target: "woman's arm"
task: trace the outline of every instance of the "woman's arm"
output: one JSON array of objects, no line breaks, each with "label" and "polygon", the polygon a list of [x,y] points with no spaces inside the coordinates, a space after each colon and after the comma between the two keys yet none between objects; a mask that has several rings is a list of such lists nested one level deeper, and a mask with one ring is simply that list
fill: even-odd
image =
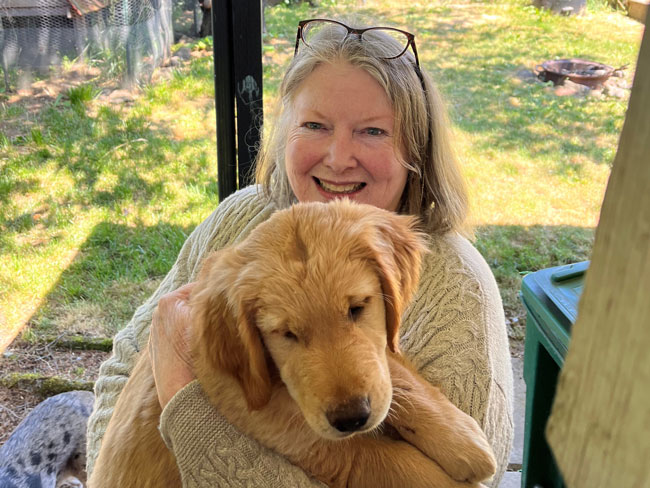
[{"label": "woman's arm", "polygon": [[455,235],[432,238],[431,251],[425,256],[419,288],[415,299],[405,315],[402,327],[400,344],[404,353],[418,370],[420,374],[432,384],[439,387],[454,404],[477,421],[487,436],[495,455],[498,467],[491,486],[497,486],[507,467],[513,436],[513,399],[512,372],[506,328],[500,295],[491,271],[476,249],[465,239]]},{"label": "woman's arm", "polygon": [[197,381],[193,381],[177,393],[163,410],[160,427],[161,433],[168,447],[174,452],[181,475],[184,487],[259,487],[270,488],[277,487],[316,488],[325,486],[319,482],[310,478],[304,471],[288,462],[285,458],[243,435],[223,418],[210,403]]}]

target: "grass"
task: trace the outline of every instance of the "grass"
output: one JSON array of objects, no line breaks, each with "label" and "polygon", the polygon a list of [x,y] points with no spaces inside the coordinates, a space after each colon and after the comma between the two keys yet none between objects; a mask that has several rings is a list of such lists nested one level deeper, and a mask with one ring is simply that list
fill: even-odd
[{"label": "grass", "polygon": [[[98,99],[100,81],[91,81],[71,89],[36,112],[0,97],[0,321],[3,313],[7,331],[24,322],[29,323],[29,337],[78,332],[93,335],[111,335],[125,324],[135,308],[153,290],[172,264],[185,237],[218,205],[212,76],[210,57],[198,57],[171,72],[166,80],[145,87],[136,102],[122,108]],[[283,72],[292,55],[298,19],[321,16],[348,18],[351,10],[359,19],[381,19],[414,32],[423,66],[432,73],[449,104],[457,147],[471,191],[477,247],[495,272],[509,317],[524,318],[517,294],[524,273],[547,267],[588,259],[601,204],[627,106],[627,99],[556,97],[545,84],[523,81],[520,74],[551,58],[584,57],[633,72],[643,26],[594,1],[583,17],[560,17],[533,8],[518,0],[481,3],[412,2],[407,6],[395,0],[365,1],[323,1],[317,10],[303,3],[266,9],[267,30],[263,51],[265,111],[269,114]],[[119,74],[119,55],[94,63]],[[201,41],[196,48],[211,51],[211,41]],[[522,330],[512,329],[515,338]]]},{"label": "grass", "polygon": [[[25,113],[5,104],[4,115],[32,127],[28,134],[15,136],[2,150],[0,162],[1,259],[0,293],[7,326],[27,320],[34,331],[52,334],[53,330],[111,335],[128,320],[134,309],[153,289],[171,266],[188,233],[218,205],[214,140],[211,69],[208,57],[195,61],[183,76],[151,88],[131,107],[107,106],[96,101],[97,87],[89,84],[70,89],[65,100],[50,104],[37,117],[24,120]],[[186,99],[179,99],[178,93],[185,93]]]}]

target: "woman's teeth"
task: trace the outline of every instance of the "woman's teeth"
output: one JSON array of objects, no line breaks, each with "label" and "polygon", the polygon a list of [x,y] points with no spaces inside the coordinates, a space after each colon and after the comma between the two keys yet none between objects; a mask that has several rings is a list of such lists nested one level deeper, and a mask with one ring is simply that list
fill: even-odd
[{"label": "woman's teeth", "polygon": [[355,192],[359,190],[365,186],[365,183],[349,184],[339,185],[335,184],[327,183],[321,180],[317,179],[318,184],[326,191],[330,193],[346,194]]}]

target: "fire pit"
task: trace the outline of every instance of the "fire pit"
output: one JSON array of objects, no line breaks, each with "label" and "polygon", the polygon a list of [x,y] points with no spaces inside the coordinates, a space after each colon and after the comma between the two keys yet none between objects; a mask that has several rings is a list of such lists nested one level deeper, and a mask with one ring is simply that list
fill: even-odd
[{"label": "fire pit", "polygon": [[559,60],[547,61],[535,67],[535,72],[540,80],[545,81],[551,81],[556,85],[562,85],[566,79],[579,84],[585,85],[591,88],[596,88],[601,86],[615,71],[613,67],[598,63],[580,59],[563,59]]}]

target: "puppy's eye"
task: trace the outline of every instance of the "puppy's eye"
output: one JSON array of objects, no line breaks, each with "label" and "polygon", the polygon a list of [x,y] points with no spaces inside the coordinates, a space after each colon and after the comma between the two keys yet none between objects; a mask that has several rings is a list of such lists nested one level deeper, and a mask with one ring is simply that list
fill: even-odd
[{"label": "puppy's eye", "polygon": [[361,315],[363,311],[363,306],[351,306],[348,311],[348,318],[353,321],[354,321],[358,320]]},{"label": "puppy's eye", "polygon": [[297,341],[298,339],[296,335],[292,332],[291,331],[287,331],[283,334],[285,338],[293,341]]}]

